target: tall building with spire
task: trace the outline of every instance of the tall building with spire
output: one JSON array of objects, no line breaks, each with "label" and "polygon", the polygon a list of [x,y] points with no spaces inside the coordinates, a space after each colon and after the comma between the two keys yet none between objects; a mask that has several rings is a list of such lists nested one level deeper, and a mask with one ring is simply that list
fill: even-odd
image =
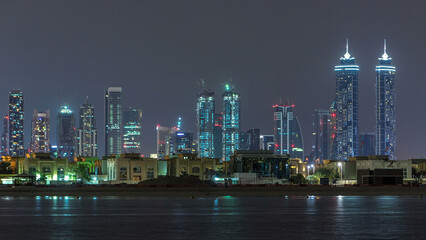
[{"label": "tall building with spire", "polygon": [[122,87],[109,87],[105,94],[105,156],[113,155],[117,155],[121,154],[122,148],[122,125],[123,121],[122,116],[123,115],[122,102],[123,95],[122,91]]},{"label": "tall building with spire", "polygon": [[223,161],[229,161],[231,155],[233,155],[235,150],[239,150],[240,148],[240,95],[234,90],[234,86],[230,84],[225,84],[225,91],[222,95],[223,105],[223,118],[222,133],[223,155],[222,157]]},{"label": "tall building with spire", "polygon": [[379,64],[376,68],[376,81],[375,85],[376,91],[376,155],[389,155],[389,159],[394,160],[396,159],[395,149],[396,147],[396,110],[395,105],[396,101],[395,84],[395,75],[396,71],[395,66],[391,66],[391,60],[386,51],[386,40],[384,40],[384,52],[381,58],[379,58]]},{"label": "tall building with spire", "polygon": [[39,112],[35,109],[33,113],[32,123],[31,140],[30,147],[30,151],[36,153],[49,153],[50,151],[50,111],[48,110],[45,112]]},{"label": "tall building with spire", "polygon": [[80,108],[80,112],[79,121],[80,126],[77,132],[77,137],[76,154],[77,156],[92,157],[96,157],[98,153],[97,133],[95,117],[95,110],[93,106],[88,102],[88,98],[87,97],[84,103]]},{"label": "tall building with spire", "polygon": [[198,155],[203,158],[214,158],[214,129],[215,107],[214,92],[205,88],[203,83],[203,87],[202,92],[197,94],[197,109],[196,107],[197,115],[197,128],[198,150]]},{"label": "tall building with spire", "polygon": [[24,100],[23,91],[15,89],[9,92],[9,154],[12,156],[24,156]]},{"label": "tall building with spire", "polygon": [[343,57],[340,58],[340,65],[335,66],[336,80],[336,96],[335,96],[337,124],[336,135],[337,149],[336,156],[338,160],[346,160],[350,157],[358,155],[358,125],[358,78],[359,66],[355,64],[355,58],[350,55],[348,49],[348,40],[346,43],[346,52]]}]

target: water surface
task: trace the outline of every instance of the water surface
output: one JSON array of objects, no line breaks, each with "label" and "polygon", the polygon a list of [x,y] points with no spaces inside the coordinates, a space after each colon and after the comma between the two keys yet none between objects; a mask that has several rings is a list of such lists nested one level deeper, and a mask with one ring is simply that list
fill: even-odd
[{"label": "water surface", "polygon": [[426,199],[390,196],[377,197],[373,196],[315,197],[284,197],[264,198],[222,196],[224,197],[199,198],[195,199],[187,198],[105,197],[25,197],[0,197],[0,213],[1,239],[170,239],[327,239],[422,239],[424,235],[424,223],[426,219]]}]

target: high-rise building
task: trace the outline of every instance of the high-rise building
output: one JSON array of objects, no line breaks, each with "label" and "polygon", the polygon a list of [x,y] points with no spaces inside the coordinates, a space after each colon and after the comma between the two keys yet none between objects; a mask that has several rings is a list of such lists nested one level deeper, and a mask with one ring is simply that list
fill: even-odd
[{"label": "high-rise building", "polygon": [[260,148],[260,130],[255,128],[251,128],[253,129],[249,129],[247,132],[249,136],[249,150],[259,150]]},{"label": "high-rise building", "polygon": [[260,150],[264,150],[275,151],[275,139],[274,135],[260,135]]},{"label": "high-rise building", "polygon": [[109,87],[106,92],[105,97],[105,156],[121,154],[122,146],[122,125],[123,121],[122,116],[123,109],[122,108],[122,87]]},{"label": "high-rise building", "polygon": [[391,66],[391,59],[386,52],[386,39],[384,45],[384,52],[381,58],[379,58],[379,66],[376,67],[376,82],[375,86],[376,90],[376,155],[389,155],[389,159],[395,160],[396,156],[395,152],[396,148],[396,111],[395,104],[396,100],[395,85],[395,74],[396,70],[394,66]]},{"label": "high-rise building", "polygon": [[166,157],[164,156],[169,156],[175,153],[176,153],[174,149],[175,145],[174,138],[176,132],[176,128],[170,128],[157,125],[156,129],[157,133],[157,158],[159,159],[163,159]]},{"label": "high-rise building", "polygon": [[176,131],[175,134],[175,139],[174,141],[176,145],[174,148],[176,151],[176,153],[196,153],[196,149],[193,148],[193,133],[189,132],[180,131]]},{"label": "high-rise building", "polygon": [[222,159],[223,150],[222,137],[223,118],[223,114],[221,113],[219,113],[214,115],[214,134],[213,132],[214,142],[213,144],[214,148],[214,158],[221,159]]},{"label": "high-rise building", "polygon": [[214,125],[215,107],[214,92],[207,89],[203,87],[202,92],[197,94],[197,123],[198,155],[203,158],[214,158]]},{"label": "high-rise building", "polygon": [[223,120],[222,133],[223,155],[222,157],[223,161],[229,161],[231,155],[233,155],[235,150],[239,150],[240,146],[240,95],[234,90],[234,86],[230,84],[225,84],[225,91],[222,95],[223,103]]},{"label": "high-rise building", "polygon": [[57,134],[58,140],[57,138],[58,148],[58,157],[64,158],[68,158],[69,160],[73,160],[75,153],[75,123],[74,114],[68,106],[64,105],[60,109],[57,116]]},{"label": "high-rise building", "polygon": [[314,138],[313,155],[313,160],[319,163],[326,159],[330,159],[330,149],[329,151],[330,143],[330,135],[329,137],[330,131],[330,111],[322,109],[315,109],[314,114],[314,119],[313,124],[314,130],[313,134]]},{"label": "high-rise building", "polygon": [[95,117],[95,110],[93,106],[88,102],[88,97],[80,108],[80,112],[79,121],[80,126],[77,132],[77,136],[76,155],[78,156],[93,157],[97,157],[98,152],[97,131]]},{"label": "high-rise building", "polygon": [[334,100],[329,109],[330,122],[329,123],[329,158],[332,159],[337,159],[337,145],[338,147],[337,140],[337,113],[336,104]]},{"label": "high-rise building", "polygon": [[9,154],[12,156],[24,156],[24,98],[22,90],[15,90],[15,89],[9,92],[9,98]]},{"label": "high-rise building", "polygon": [[359,66],[355,64],[355,58],[350,55],[348,51],[348,41],[346,44],[346,52],[343,57],[340,58],[340,65],[335,66],[336,80],[336,93],[335,100],[337,112],[337,151],[336,156],[338,160],[346,160],[350,157],[358,155],[358,79]]},{"label": "high-rise building", "polygon": [[241,131],[240,134],[240,145],[238,150],[249,150],[250,144],[250,135],[246,132]]},{"label": "high-rise building", "polygon": [[50,151],[50,111],[48,110],[45,112],[39,112],[35,109],[33,113],[32,124],[32,131],[30,147],[30,151],[36,153],[49,153]]},{"label": "high-rise building", "polygon": [[3,132],[1,136],[1,156],[9,156],[9,116],[7,115],[5,116],[4,117],[4,123]]},{"label": "high-rise building", "polygon": [[124,124],[123,125],[123,153],[142,153],[141,144],[141,139],[142,135],[141,130],[142,130],[141,126],[142,122],[142,110],[137,108],[129,107],[124,110],[123,115]]},{"label": "high-rise building", "polygon": [[300,125],[297,117],[294,116],[294,105],[274,105],[275,112],[274,113],[274,123],[275,153],[280,155],[289,154],[293,158],[299,158],[304,161],[304,153],[303,138]]},{"label": "high-rise building", "polygon": [[376,137],[374,133],[370,133],[366,132],[368,133],[360,133],[359,136],[359,156],[366,156],[375,155],[376,153],[375,149],[376,143]]}]

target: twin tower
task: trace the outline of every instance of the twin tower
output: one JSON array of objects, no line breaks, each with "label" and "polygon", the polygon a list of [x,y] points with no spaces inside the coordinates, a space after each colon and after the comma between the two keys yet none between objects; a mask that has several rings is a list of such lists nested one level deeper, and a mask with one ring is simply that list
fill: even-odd
[{"label": "twin tower", "polygon": [[[330,123],[335,125],[332,127],[330,136],[333,136],[331,149],[333,149],[331,155],[332,159],[345,160],[353,156],[358,156],[359,142],[359,107],[358,103],[359,97],[358,78],[359,66],[355,64],[355,58],[349,54],[348,45],[348,40],[346,46],[346,53],[340,59],[340,65],[335,66],[336,80],[336,95],[330,109],[332,118]],[[395,67],[391,65],[391,60],[386,51],[386,39],[384,42],[384,54],[378,59],[380,63],[376,67],[376,79],[375,83],[376,101],[376,125],[375,129],[376,137],[376,155],[388,155],[390,159],[396,159],[395,153],[396,139],[395,126],[396,128],[396,118],[395,103],[396,99],[395,88]]]}]

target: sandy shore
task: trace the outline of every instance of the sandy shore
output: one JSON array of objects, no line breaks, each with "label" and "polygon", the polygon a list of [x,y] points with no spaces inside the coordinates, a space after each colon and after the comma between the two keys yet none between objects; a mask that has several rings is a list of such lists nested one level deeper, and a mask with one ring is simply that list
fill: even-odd
[{"label": "sandy shore", "polygon": [[327,186],[271,186],[232,187],[228,188],[222,187],[145,187],[123,186],[75,186],[53,187],[25,187],[21,186],[12,188],[0,188],[0,196],[131,196],[154,197],[208,197],[223,196],[246,197],[261,197],[286,196],[304,196],[308,195],[323,196],[335,196],[339,195],[346,196],[381,196],[385,195],[392,196],[414,196],[418,197],[421,193],[426,199],[426,187],[381,186],[347,186],[343,187]]}]

